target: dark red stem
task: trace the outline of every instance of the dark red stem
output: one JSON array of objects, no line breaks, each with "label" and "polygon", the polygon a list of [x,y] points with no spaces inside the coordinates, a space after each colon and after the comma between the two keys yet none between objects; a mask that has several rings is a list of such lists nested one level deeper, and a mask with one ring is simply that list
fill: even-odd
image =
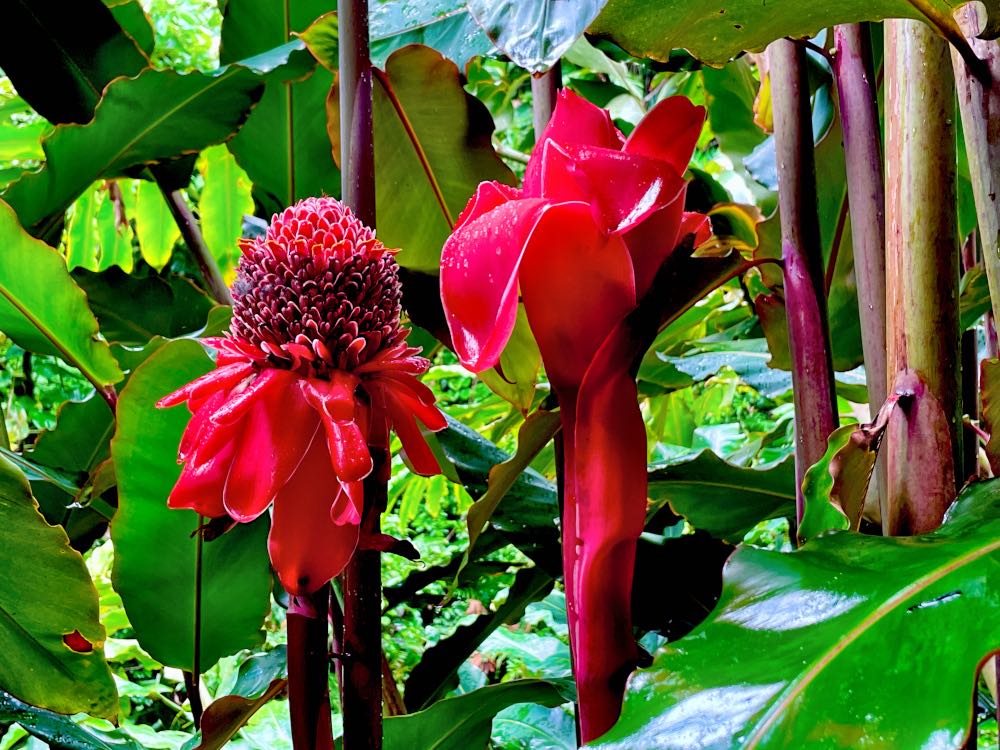
[{"label": "dark red stem", "polygon": [[332,750],[333,744],[329,695],[329,655],[327,618],[331,587],[327,583],[311,596],[291,597],[287,615],[288,657],[288,695],[293,747],[297,750]]},{"label": "dark red stem", "polygon": [[771,81],[782,237],[782,256],[784,264],[784,291],[792,368],[796,442],[795,458],[797,485],[796,500],[797,518],[801,519],[803,504],[801,482],[806,470],[823,456],[829,435],[837,424],[835,392],[825,296],[816,192],[815,166],[805,48],[781,38],[768,47]]},{"label": "dark red stem", "polygon": [[203,712],[203,706],[200,693],[200,675],[184,670],[183,675],[185,689],[191,708],[193,723],[196,730],[200,729]]},{"label": "dark red stem", "polygon": [[373,132],[372,125],[372,75],[369,49],[368,0],[339,0],[338,7],[340,45],[339,50],[340,118],[342,199],[364,223],[374,228],[376,217]]},{"label": "dark red stem", "polygon": [[[379,551],[359,546],[343,574],[344,616],[341,696],[344,732],[343,737],[343,750],[379,750],[382,746],[382,715],[381,582],[381,561]],[[364,482],[364,505],[361,526],[361,540],[375,538],[380,532],[380,515],[387,505],[387,456],[384,450],[372,449],[374,467],[372,473]]]},{"label": "dark red stem", "polygon": [[539,76],[532,77],[531,82],[533,109],[533,122],[536,141],[540,138],[555,108],[558,91],[561,86],[561,63],[557,62],[550,70]]}]

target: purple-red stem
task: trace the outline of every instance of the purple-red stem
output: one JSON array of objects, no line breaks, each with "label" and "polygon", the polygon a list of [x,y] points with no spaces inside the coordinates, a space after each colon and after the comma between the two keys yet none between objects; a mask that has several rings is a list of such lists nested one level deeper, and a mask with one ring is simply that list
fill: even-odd
[{"label": "purple-red stem", "polygon": [[815,164],[805,49],[791,41],[780,38],[768,47],[778,177],[784,275],[784,291],[792,368],[793,394],[795,415],[796,515],[799,520],[803,512],[802,479],[807,469],[819,460],[825,452],[829,435],[837,425],[835,389],[826,308],[816,191]]},{"label": "purple-red stem", "polygon": [[292,597],[287,614],[288,658],[288,695],[293,747],[297,750],[331,750],[333,746],[329,697],[329,683],[328,610],[331,591],[328,583],[311,596]]},{"label": "purple-red stem", "polygon": [[838,92],[846,162],[847,184],[865,367],[870,406],[874,415],[886,399],[885,296],[885,187],[883,179],[881,137],[870,36],[866,27],[859,23],[836,26],[834,33],[835,44],[834,69]]},{"label": "purple-red stem", "polygon": [[210,294],[221,305],[232,305],[232,297],[215,259],[207,245],[201,232],[198,221],[187,204],[180,190],[170,190],[160,182],[158,182],[169,209],[187,246],[199,267],[204,281]]},{"label": "purple-red stem", "polygon": [[[379,550],[358,547],[343,574],[344,615],[341,698],[343,721],[343,750],[380,750],[382,743],[383,694],[381,632],[381,562]],[[370,476],[364,480],[364,505],[361,523],[361,539],[373,538],[380,533],[380,517],[387,503],[387,455],[385,451],[372,449],[374,467]]]},{"label": "purple-red stem", "polygon": [[[381,559],[378,550],[364,549],[364,540],[379,535],[381,514],[387,501],[388,457],[385,450],[372,450],[373,472],[365,479],[361,529],[362,542],[343,573],[344,616],[343,620],[341,680],[340,684],[344,750],[380,750],[382,743]],[[338,0],[339,44],[341,174],[342,198],[362,221],[374,229],[376,225],[376,209],[372,96],[372,68],[369,54],[368,0]]]},{"label": "purple-red stem", "polygon": [[548,123],[555,108],[558,91],[561,86],[561,63],[557,62],[551,69],[539,76],[532,77],[531,82],[533,109],[533,123],[535,136],[537,142]]}]

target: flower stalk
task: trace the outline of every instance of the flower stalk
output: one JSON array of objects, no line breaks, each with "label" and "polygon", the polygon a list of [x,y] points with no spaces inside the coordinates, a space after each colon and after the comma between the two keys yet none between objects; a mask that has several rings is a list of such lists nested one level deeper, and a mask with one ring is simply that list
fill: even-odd
[{"label": "flower stalk", "polygon": [[795,416],[796,515],[800,521],[804,505],[802,480],[807,469],[819,460],[826,451],[827,438],[837,425],[836,399],[825,297],[816,191],[815,165],[805,50],[793,41],[780,39],[768,46],[778,177],[784,275],[784,293],[789,335]]},{"label": "flower stalk", "polygon": [[328,612],[331,593],[330,587],[328,583],[311,595],[291,596],[286,620],[288,643],[288,693],[293,747],[297,750],[328,750],[333,747],[330,705],[329,701]]}]

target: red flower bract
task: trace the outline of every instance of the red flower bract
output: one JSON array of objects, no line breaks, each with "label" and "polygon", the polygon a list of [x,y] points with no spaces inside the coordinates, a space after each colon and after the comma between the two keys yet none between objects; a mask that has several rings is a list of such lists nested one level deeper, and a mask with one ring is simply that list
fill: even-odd
[{"label": "red flower bract", "polygon": [[270,558],[285,588],[294,595],[310,594],[342,570],[358,545],[363,496],[362,481],[373,469],[370,447],[387,450],[390,429],[395,430],[414,469],[421,474],[437,474],[439,466],[422,436],[417,421],[434,431],[446,426],[429,389],[415,378],[429,366],[416,349],[407,346],[399,320],[401,292],[394,256],[349,209],[333,198],[308,198],[274,217],[264,237],[244,242],[234,289],[233,319],[228,335],[204,341],[217,352],[215,369],[157,403],[162,409],[186,402],[192,415],[177,454],[185,465],[167,503],[174,508],[190,508],[207,517],[229,516],[240,523],[252,521],[274,504],[269,544]]},{"label": "red flower bract", "polygon": [[631,628],[630,601],[636,543],[644,525],[646,505],[646,436],[630,366],[642,345],[625,322],[682,239],[694,233],[696,244],[708,238],[707,217],[684,212],[685,181],[683,174],[701,130],[705,111],[679,96],[664,100],[648,113],[626,140],[605,111],[564,89],[549,124],[532,153],[521,190],[494,183],[481,183],[442,251],[441,276],[442,299],[453,340],[463,364],[476,372],[495,366],[514,326],[519,293],[560,405],[564,442],[563,554],[568,614],[583,741],[592,740],[611,727],[619,714],[625,677],[636,664],[637,650]]}]

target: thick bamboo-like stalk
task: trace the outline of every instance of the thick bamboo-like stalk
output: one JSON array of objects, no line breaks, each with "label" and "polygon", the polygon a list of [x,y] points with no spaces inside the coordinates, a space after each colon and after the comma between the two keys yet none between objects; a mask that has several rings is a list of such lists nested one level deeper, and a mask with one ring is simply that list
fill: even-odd
[{"label": "thick bamboo-like stalk", "polygon": [[951,50],[970,176],[977,212],[985,268],[988,281],[994,319],[1000,314],[1000,94],[1000,42],[975,39],[979,29],[976,11],[971,5],[958,12],[972,49],[985,63],[992,76],[992,84],[986,88],[969,69],[966,62],[956,50]]},{"label": "thick bamboo-like stalk", "polygon": [[955,226],[954,86],[947,43],[922,22],[907,20],[886,21],[886,234],[888,386],[905,395],[889,422],[884,447],[887,462],[888,486],[883,516],[884,532],[891,534],[917,534],[937,527],[956,492],[955,480],[961,457],[958,303],[959,257]]},{"label": "thick bamboo-like stalk", "polygon": [[328,610],[330,595],[330,586],[326,584],[311,596],[292,597],[287,615],[288,653],[288,687],[290,719],[293,747],[297,750],[331,750],[333,746],[328,679]]},{"label": "thick bamboo-like stalk", "polygon": [[824,288],[815,176],[815,162],[804,47],[782,38],[772,43],[767,50],[770,75],[778,176],[784,274],[784,291],[791,357],[796,441],[796,496],[797,518],[801,519],[803,504],[801,485],[806,470],[824,455],[829,435],[837,425],[835,391]]},{"label": "thick bamboo-like stalk", "polygon": [[[343,621],[341,698],[343,718],[343,750],[381,750],[382,740],[381,560],[379,550],[365,548],[361,544],[343,574],[344,617]],[[372,75],[369,46],[368,0],[338,0],[339,44],[342,198],[362,221],[372,228],[376,227],[376,212],[372,99]],[[380,515],[387,501],[388,457],[382,448],[372,449],[374,469],[364,483],[364,502],[361,525],[362,540],[377,536],[380,530]]]}]

